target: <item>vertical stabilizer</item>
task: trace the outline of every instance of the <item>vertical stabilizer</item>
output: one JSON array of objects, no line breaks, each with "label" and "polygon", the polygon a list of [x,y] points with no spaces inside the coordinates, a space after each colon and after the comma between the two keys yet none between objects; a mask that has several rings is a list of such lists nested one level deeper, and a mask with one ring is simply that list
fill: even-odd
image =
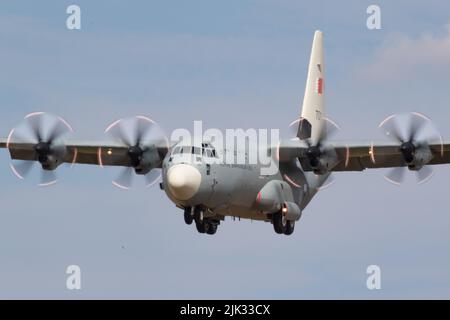
[{"label": "vertical stabilizer", "polygon": [[325,117],[324,86],[323,35],[321,31],[316,31],[314,35],[308,71],[305,93],[302,107],[301,118],[299,125],[297,136],[301,139],[305,139],[310,138],[313,145],[315,145],[326,129],[324,117]]}]

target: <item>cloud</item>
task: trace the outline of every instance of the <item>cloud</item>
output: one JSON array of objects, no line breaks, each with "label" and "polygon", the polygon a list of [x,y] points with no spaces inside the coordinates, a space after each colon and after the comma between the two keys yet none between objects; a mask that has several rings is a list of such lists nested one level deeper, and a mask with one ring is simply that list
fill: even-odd
[{"label": "cloud", "polygon": [[376,82],[394,81],[413,77],[436,76],[447,75],[438,73],[450,71],[450,24],[447,24],[441,34],[437,35],[430,33],[425,33],[417,37],[413,37],[405,34],[393,34],[387,38],[382,48],[375,53],[371,62],[367,65],[360,68],[358,74],[368,80]]}]

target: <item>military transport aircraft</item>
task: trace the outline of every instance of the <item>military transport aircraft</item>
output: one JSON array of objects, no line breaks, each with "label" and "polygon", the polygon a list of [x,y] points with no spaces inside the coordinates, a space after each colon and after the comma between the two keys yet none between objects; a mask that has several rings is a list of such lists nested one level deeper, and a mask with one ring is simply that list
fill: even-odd
[{"label": "military transport aircraft", "polygon": [[134,136],[130,139],[119,120],[112,124],[105,130],[114,138],[107,142],[95,141],[78,141],[60,138],[67,131],[71,131],[70,125],[61,118],[44,135],[44,123],[39,112],[25,116],[33,139],[25,139],[13,129],[7,138],[0,140],[0,147],[8,148],[12,159],[19,163],[11,164],[11,169],[20,178],[25,177],[34,163],[39,162],[43,169],[41,185],[49,185],[55,182],[53,170],[63,163],[73,164],[77,163],[104,166],[123,166],[124,170],[113,184],[126,189],[134,172],[145,176],[148,184],[154,183],[158,177],[162,178],[160,185],[172,202],[184,212],[184,219],[187,224],[195,223],[197,229],[200,233],[215,234],[219,224],[227,216],[271,222],[276,233],[288,235],[293,233],[295,224],[300,218],[304,209],[334,171],[361,171],[368,168],[395,168],[385,177],[395,183],[399,183],[406,168],[415,171],[420,181],[426,180],[430,175],[431,170],[428,165],[450,163],[450,141],[444,141],[440,138],[424,140],[417,137],[428,119],[419,113],[413,113],[406,135],[396,126],[393,117],[389,117],[380,124],[389,133],[390,141],[331,141],[325,113],[324,92],[324,80],[323,35],[321,31],[316,31],[314,36],[301,115],[296,124],[296,137],[288,140],[282,140],[268,148],[267,153],[277,162],[278,168],[275,174],[261,174],[261,164],[230,165],[216,160],[228,152],[238,154],[247,151],[222,149],[207,141],[192,145],[177,143],[171,144],[165,139],[144,139],[154,123],[150,118],[138,117]]}]

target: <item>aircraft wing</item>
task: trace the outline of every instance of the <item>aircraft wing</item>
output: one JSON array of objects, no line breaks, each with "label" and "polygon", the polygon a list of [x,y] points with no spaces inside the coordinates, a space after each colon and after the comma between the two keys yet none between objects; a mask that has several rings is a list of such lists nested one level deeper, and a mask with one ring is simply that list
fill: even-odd
[{"label": "aircraft wing", "polygon": [[[402,167],[406,165],[398,143],[387,141],[382,141],[378,142],[372,141],[336,141],[327,143],[327,148],[332,148],[335,150],[338,163],[329,171],[360,171],[373,168],[381,168]],[[307,157],[306,153],[307,147],[301,140],[295,140],[284,143],[279,146],[278,155],[280,162],[289,161],[295,158],[305,159]],[[450,140],[441,141],[438,140],[427,143],[432,155],[431,160],[427,163],[432,165],[450,163]],[[307,172],[309,168],[304,168]]]},{"label": "aircraft wing", "polygon": [[[360,171],[372,168],[385,168],[406,166],[403,156],[397,143],[393,142],[372,142],[369,141],[361,143],[335,143],[334,147],[338,156],[341,160],[331,171]],[[432,154],[432,159],[426,164],[441,164],[450,163],[450,141],[437,141],[427,144]]]},{"label": "aircraft wing", "polygon": [[[64,142],[67,151],[64,157],[63,161],[67,163],[75,163],[96,165],[105,166],[131,166],[130,158],[127,156],[128,148],[127,146],[119,142],[109,141],[87,141],[69,140]],[[35,144],[31,143],[15,142],[8,143],[6,139],[0,139],[0,148],[8,148],[12,159],[21,160],[37,160],[34,150]],[[158,147],[158,152],[161,154],[165,154],[168,149]]]},{"label": "aircraft wing", "polygon": [[[330,171],[360,171],[372,168],[380,168],[401,167],[406,165],[398,144],[394,142],[384,141],[380,142],[366,141],[335,141],[327,144],[327,148],[333,148],[336,152],[338,162]],[[67,149],[63,162],[108,166],[131,166],[129,157],[127,157],[128,147],[119,142],[109,141],[87,141],[69,140],[64,142]],[[16,142],[7,144],[6,139],[0,139],[0,148],[8,148],[12,159],[23,160],[35,160],[34,143],[28,143]],[[279,146],[278,155],[280,162],[289,161],[296,158],[305,158],[307,148],[302,141],[296,140],[284,143]],[[434,141],[427,143],[432,154],[431,160],[427,163],[432,165],[450,163],[450,140],[443,141]],[[157,148],[159,153],[164,154],[167,152],[167,148]]]}]

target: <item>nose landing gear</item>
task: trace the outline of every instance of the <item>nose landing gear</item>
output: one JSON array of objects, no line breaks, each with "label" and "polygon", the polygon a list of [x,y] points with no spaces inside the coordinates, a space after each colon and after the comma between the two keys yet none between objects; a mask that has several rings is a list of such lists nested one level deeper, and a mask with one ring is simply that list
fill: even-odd
[{"label": "nose landing gear", "polygon": [[194,215],[193,211],[191,207],[186,207],[184,210],[184,220],[186,224],[191,225],[194,219]]},{"label": "nose landing gear", "polygon": [[220,222],[214,219],[204,217],[204,209],[200,206],[195,206],[194,208],[190,207],[186,207],[184,210],[184,219],[185,223],[189,225],[195,221],[196,228],[199,233],[205,233],[211,235],[215,234],[217,230],[218,226]]}]

